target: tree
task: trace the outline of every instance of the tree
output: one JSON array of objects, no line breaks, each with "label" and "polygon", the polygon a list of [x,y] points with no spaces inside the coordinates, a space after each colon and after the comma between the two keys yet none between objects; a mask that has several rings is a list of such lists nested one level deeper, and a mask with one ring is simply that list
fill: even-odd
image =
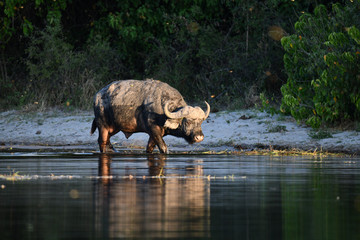
[{"label": "tree", "polygon": [[323,123],[334,123],[345,119],[358,120],[360,116],[360,54],[359,50],[360,36],[359,32],[360,22],[360,16],[358,12],[360,8],[360,0],[347,3],[344,7],[339,4],[332,4],[332,11],[329,13],[324,5],[320,5],[315,9],[314,14],[303,14],[295,24],[296,33],[290,36],[283,38],[281,42],[286,52],[284,56],[285,69],[288,76],[287,82],[281,89],[283,95],[281,111],[288,112],[298,120],[304,120],[313,127],[317,128]]}]

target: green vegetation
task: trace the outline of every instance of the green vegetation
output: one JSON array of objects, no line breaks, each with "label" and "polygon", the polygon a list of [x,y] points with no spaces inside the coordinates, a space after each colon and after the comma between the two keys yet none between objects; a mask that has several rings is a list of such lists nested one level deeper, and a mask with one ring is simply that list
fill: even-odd
[{"label": "green vegetation", "polygon": [[274,0],[266,1],[244,0],[231,1],[209,0],[160,1],[140,0],[91,1],[49,0],[14,0],[0,2],[0,104],[2,109],[20,106],[30,106],[34,108],[50,106],[89,108],[94,94],[98,89],[115,79],[135,79],[154,78],[167,82],[179,90],[189,101],[208,100],[214,108],[228,107],[235,108],[251,106],[258,102],[260,92],[279,97],[279,89],[286,77],[283,73],[283,50],[280,44],[280,39],[289,32],[293,32],[292,24],[303,11],[312,11],[315,5],[327,1],[294,1]]},{"label": "green vegetation", "polygon": [[324,123],[338,123],[343,120],[358,121],[360,114],[359,74],[360,50],[360,30],[359,0],[343,0],[336,4],[331,4],[321,0],[313,1],[272,0],[268,1],[242,0],[231,1],[209,0],[160,1],[140,0],[105,1],[93,0],[84,2],[65,0],[13,0],[0,2],[0,109],[29,106],[33,108],[52,106],[62,106],[66,108],[89,108],[96,90],[116,79],[141,79],[150,78],[159,79],[175,87],[190,101],[207,100],[215,110],[225,107],[231,109],[261,105],[272,113],[279,113],[278,107],[272,103],[282,101],[281,111],[292,114],[297,120],[304,120],[315,128]]},{"label": "green vegetation", "polygon": [[82,108],[87,108],[95,92],[109,79],[117,77],[113,74],[119,65],[120,59],[112,49],[107,41],[98,38],[95,42],[87,43],[84,51],[74,51],[72,46],[64,41],[63,30],[58,22],[52,26],[47,26],[44,30],[34,32],[30,39],[29,46],[26,50],[27,56],[25,63],[28,70],[28,79],[27,88],[23,95],[26,100],[31,100],[38,103],[56,105],[64,105],[68,107],[72,105]]},{"label": "green vegetation", "polygon": [[360,116],[360,19],[359,11],[360,7],[360,1],[351,1],[343,7],[339,4],[333,4],[329,13],[324,5],[320,5],[315,8],[314,14],[303,14],[295,25],[296,34],[282,38],[281,42],[286,52],[284,59],[285,70],[288,76],[287,83],[281,89],[283,96],[281,110],[290,113],[296,120],[304,120],[312,127],[317,128],[324,123],[338,123],[344,120],[358,120]]}]

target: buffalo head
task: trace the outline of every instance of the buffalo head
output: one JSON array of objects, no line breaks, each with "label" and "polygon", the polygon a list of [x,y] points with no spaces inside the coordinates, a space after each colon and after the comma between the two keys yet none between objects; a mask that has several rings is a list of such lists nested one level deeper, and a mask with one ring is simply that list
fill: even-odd
[{"label": "buffalo head", "polygon": [[208,117],[210,112],[210,108],[209,104],[205,101],[207,108],[206,113],[199,107],[184,106],[176,111],[170,113],[169,106],[170,102],[166,102],[163,109],[165,114],[168,119],[165,121],[164,127],[174,130],[175,134],[184,138],[188,143],[193,144],[191,143],[201,142],[204,138],[201,127],[202,122]]}]

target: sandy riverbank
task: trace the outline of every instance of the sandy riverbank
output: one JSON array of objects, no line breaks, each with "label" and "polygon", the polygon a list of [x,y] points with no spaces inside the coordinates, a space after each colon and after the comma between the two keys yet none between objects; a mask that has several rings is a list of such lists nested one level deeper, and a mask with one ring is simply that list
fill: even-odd
[{"label": "sandy riverbank", "polygon": [[[278,148],[325,151],[337,152],[360,153],[360,132],[354,131],[330,131],[332,137],[321,139],[315,139],[311,137],[311,128],[298,124],[290,117],[285,117],[277,115],[272,116],[266,113],[255,110],[243,110],[243,111],[211,113],[208,119],[203,123],[202,127],[205,137],[204,141],[200,143],[189,145],[183,139],[170,136],[163,137],[170,151],[182,150],[189,151],[227,150],[261,148]],[[81,111],[65,112],[58,110],[51,110],[46,112],[33,112],[9,111],[0,113],[0,149],[8,149],[18,145],[24,148],[32,146],[53,146],[71,148],[80,145],[91,151],[98,151],[97,140],[97,132],[91,136],[90,131],[93,115],[91,111]],[[148,138],[146,134],[141,133],[133,134],[128,140],[121,132],[111,138],[115,147],[119,149],[145,149]]]}]

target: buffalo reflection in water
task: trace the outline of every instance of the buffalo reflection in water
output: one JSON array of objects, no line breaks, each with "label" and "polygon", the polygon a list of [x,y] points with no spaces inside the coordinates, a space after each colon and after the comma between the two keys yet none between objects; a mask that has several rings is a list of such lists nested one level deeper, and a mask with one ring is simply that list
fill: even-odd
[{"label": "buffalo reflection in water", "polygon": [[[209,237],[210,225],[210,183],[202,177],[195,177],[203,175],[202,166],[194,162],[194,166],[185,170],[185,176],[181,176],[166,173],[166,155],[158,154],[151,154],[147,155],[148,170],[149,175],[142,178],[122,178],[125,176],[111,176],[111,169],[112,156],[107,154],[101,154],[99,158],[99,170],[100,182],[96,184],[95,205],[95,221],[96,233],[103,235],[95,237],[107,237],[116,238],[127,237],[131,238],[144,237],[148,238],[171,237]],[[153,177],[158,175],[165,176],[161,178]]]}]

